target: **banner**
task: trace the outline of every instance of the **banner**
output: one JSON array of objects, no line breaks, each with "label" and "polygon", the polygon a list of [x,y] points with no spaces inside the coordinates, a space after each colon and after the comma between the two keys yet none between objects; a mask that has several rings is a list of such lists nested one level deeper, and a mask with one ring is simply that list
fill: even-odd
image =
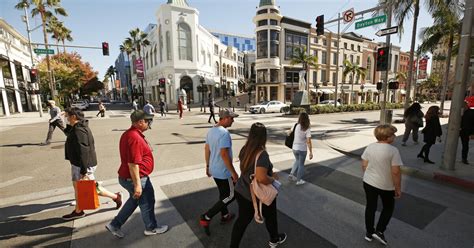
[{"label": "banner", "polygon": [[140,59],[136,59],[135,62],[135,71],[137,75],[137,78],[140,79],[144,79],[144,68],[143,61]]}]

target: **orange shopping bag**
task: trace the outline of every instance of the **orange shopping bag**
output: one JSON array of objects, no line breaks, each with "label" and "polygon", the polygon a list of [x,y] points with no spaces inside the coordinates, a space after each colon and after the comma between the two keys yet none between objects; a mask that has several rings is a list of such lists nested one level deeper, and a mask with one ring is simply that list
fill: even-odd
[{"label": "orange shopping bag", "polygon": [[100,205],[97,192],[96,189],[96,181],[92,180],[81,180],[77,181],[77,202],[79,209],[84,210],[90,210],[97,209]]}]

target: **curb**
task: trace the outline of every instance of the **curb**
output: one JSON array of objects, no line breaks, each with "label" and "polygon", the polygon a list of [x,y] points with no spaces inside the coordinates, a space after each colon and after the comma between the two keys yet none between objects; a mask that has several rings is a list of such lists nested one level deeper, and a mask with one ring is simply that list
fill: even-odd
[{"label": "curb", "polygon": [[453,184],[469,190],[473,192],[474,192],[474,181],[471,181],[459,178],[452,176],[447,175],[440,173],[434,172],[433,175],[433,179],[447,183]]}]

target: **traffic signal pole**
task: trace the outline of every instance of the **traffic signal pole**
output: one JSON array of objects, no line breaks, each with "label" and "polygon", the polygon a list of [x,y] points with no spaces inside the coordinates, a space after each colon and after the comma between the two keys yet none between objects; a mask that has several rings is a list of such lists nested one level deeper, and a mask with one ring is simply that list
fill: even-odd
[{"label": "traffic signal pole", "polygon": [[[380,119],[379,123],[382,124],[391,124],[386,121],[387,115],[386,106],[388,91],[387,93],[388,87],[388,72],[390,71],[391,61],[390,57],[391,51],[391,38],[390,40],[391,35],[386,35],[386,43],[385,45],[389,47],[387,56],[388,60],[387,64],[387,68],[385,72],[384,79],[382,83],[382,86],[383,100],[381,104]],[[388,10],[387,17],[387,28],[391,27],[392,15],[392,7],[391,5],[387,5]]]}]

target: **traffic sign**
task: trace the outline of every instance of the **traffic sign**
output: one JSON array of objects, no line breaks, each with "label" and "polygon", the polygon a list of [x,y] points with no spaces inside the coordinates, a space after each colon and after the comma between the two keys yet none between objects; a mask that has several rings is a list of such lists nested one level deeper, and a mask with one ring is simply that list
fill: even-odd
[{"label": "traffic sign", "polygon": [[393,34],[398,32],[398,26],[393,26],[395,27],[391,27],[383,29],[382,29],[376,32],[376,35],[379,36],[379,37],[388,35]]},{"label": "traffic sign", "polygon": [[347,10],[344,12],[343,13],[343,17],[344,23],[349,23],[353,21],[355,16],[354,9],[355,8],[350,8],[352,9]]},{"label": "traffic sign", "polygon": [[54,50],[52,49],[41,49],[35,48],[34,51],[36,54],[54,54]]},{"label": "traffic sign", "polygon": [[361,21],[355,23],[355,29],[365,28],[366,27],[382,23],[386,22],[386,15],[382,15],[373,18]]}]

